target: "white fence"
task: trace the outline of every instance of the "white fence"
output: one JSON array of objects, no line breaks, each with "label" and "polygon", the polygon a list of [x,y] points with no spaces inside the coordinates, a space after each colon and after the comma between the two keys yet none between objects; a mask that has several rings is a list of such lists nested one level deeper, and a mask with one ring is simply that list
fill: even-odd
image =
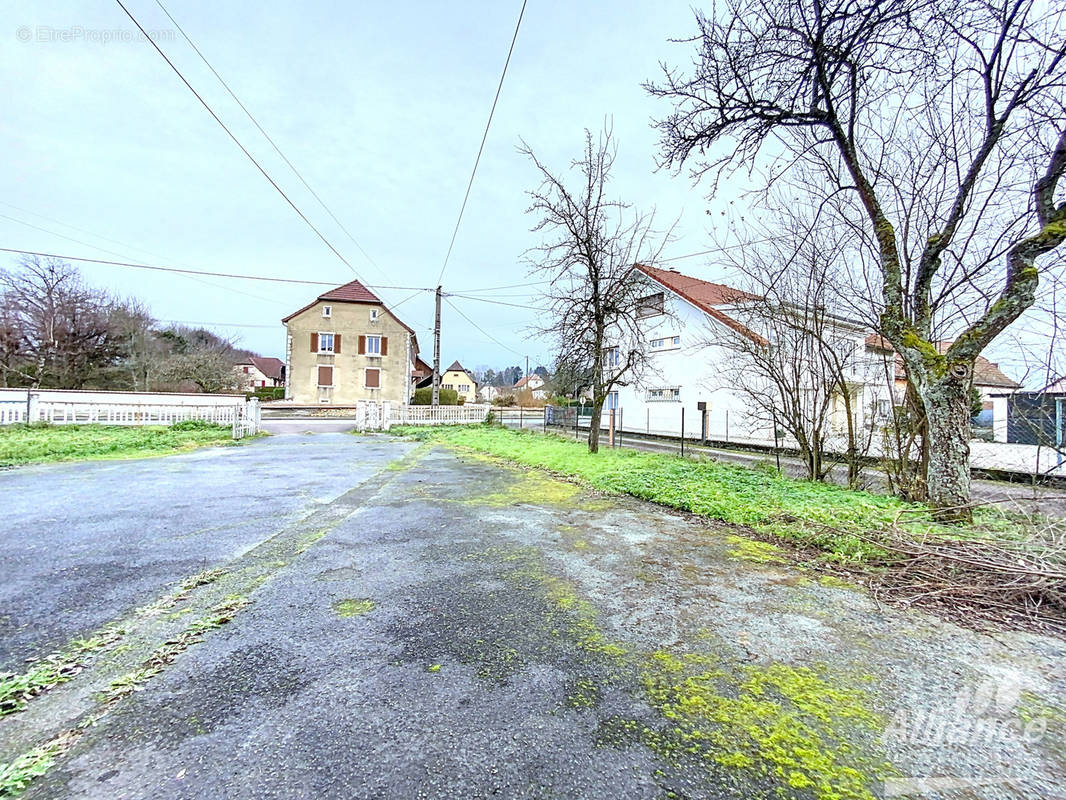
[{"label": "white fence", "polygon": [[471,404],[471,405],[444,406],[418,405],[399,405],[394,407],[391,419],[392,425],[431,425],[454,424],[475,424],[483,422],[492,406]]},{"label": "white fence", "polygon": [[232,426],[234,440],[259,432],[261,419],[259,401],[254,398],[247,400],[241,395],[211,395],[117,392],[87,392],[51,390],[33,391],[2,389],[0,393],[0,425],[25,423],[122,425],[127,426],[160,425],[166,426],[185,420],[201,420],[214,424]]},{"label": "white fence", "polygon": [[356,429],[361,430],[389,430],[392,426],[412,425],[478,424],[485,420],[492,406],[485,405],[439,406],[417,406],[388,402],[358,401],[355,408]]}]

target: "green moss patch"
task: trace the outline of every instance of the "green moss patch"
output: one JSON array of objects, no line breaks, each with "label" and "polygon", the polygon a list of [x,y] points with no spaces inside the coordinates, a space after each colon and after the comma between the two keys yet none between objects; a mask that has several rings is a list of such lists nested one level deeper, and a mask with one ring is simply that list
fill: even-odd
[{"label": "green moss patch", "polygon": [[332,607],[338,616],[346,618],[361,616],[368,613],[373,610],[376,606],[375,602],[370,599],[363,599],[347,598],[333,602]]}]

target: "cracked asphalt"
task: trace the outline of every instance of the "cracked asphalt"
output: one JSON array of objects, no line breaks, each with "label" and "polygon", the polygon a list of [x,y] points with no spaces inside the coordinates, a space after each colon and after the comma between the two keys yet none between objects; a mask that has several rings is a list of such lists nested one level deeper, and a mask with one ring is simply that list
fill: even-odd
[{"label": "cracked asphalt", "polygon": [[[818,687],[863,686],[864,702],[879,721],[873,728],[846,725],[834,733],[837,760],[861,754],[892,768],[869,782],[869,796],[1056,797],[1066,783],[1062,698],[1066,693],[1066,643],[1023,634],[980,635],[918,612],[883,608],[859,589],[825,582],[789,563],[745,559],[728,529],[629,499],[597,496],[564,482],[478,457],[379,436],[278,435],[251,444],[159,459],[34,467],[0,474],[6,533],[0,540],[1,669],[14,669],[143,606],[202,569],[232,570],[280,537],[313,536],[262,572],[245,608],[99,719],[25,796],[43,798],[514,798],[829,797],[817,787],[789,785],[787,772],[737,766],[712,752],[667,747],[678,723],[650,685],[683,663],[714,663],[715,676],[793,674]],[[32,701],[29,710],[0,720],[0,737],[36,704],[51,704],[32,721],[43,739],[64,726],[65,684]],[[999,736],[958,742],[934,732],[964,728],[975,719],[1015,723]],[[785,712],[774,723],[798,729],[800,717]],[[944,788],[944,779],[961,782],[961,795]]]}]

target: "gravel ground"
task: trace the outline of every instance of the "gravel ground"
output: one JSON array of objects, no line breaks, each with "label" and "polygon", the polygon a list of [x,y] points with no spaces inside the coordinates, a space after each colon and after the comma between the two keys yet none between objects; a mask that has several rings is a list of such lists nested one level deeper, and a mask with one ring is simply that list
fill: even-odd
[{"label": "gravel ground", "polygon": [[[241,505],[285,509],[302,479],[309,505],[337,521],[301,555],[282,563],[249,595],[250,605],[102,718],[27,796],[56,798],[410,798],[499,797],[667,798],[830,797],[824,787],[800,785],[773,748],[819,730],[824,752],[806,754],[803,761],[841,786],[852,785],[848,766],[883,776],[853,795],[1003,798],[1064,796],[1066,643],[1024,634],[981,635],[918,613],[881,608],[863,592],[791,566],[775,553],[745,546],[731,531],[629,499],[600,497],[539,474],[377,436],[275,437],[250,448],[223,452],[208,485],[175,493],[199,513],[200,495],[243,482],[224,474],[259,470]],[[102,519],[125,501],[103,490],[114,477],[84,465],[38,469],[36,482],[68,469]],[[190,548],[225,541],[203,557],[220,563],[242,546],[235,516],[225,516]],[[153,483],[172,481],[179,458],[127,464]],[[22,510],[25,530],[44,531],[46,514],[35,524],[27,501]],[[69,548],[50,555],[56,570],[81,551]],[[760,756],[746,765],[724,757],[754,749]],[[31,563],[47,543],[20,557]]]}]

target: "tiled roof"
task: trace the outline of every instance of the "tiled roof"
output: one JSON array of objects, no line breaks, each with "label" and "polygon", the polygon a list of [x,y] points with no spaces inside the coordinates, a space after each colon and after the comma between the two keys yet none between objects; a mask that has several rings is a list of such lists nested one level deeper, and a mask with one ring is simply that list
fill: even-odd
[{"label": "tiled roof", "polygon": [[723,284],[715,283],[684,275],[674,270],[656,268],[643,265],[637,265],[640,270],[660,283],[689,300],[701,306],[714,306],[727,305],[745,300],[758,300],[757,296]]},{"label": "tiled roof", "polygon": [[271,357],[259,357],[251,356],[248,361],[267,377],[276,380],[280,380],[282,376],[282,372],[284,368],[284,362],[277,358]]},{"label": "tiled roof", "polygon": [[[327,291],[321,295],[315,300],[296,311],[281,319],[282,323],[287,323],[296,316],[313,307],[320,302],[340,302],[378,304],[391,314],[394,319],[409,332],[415,334],[414,330],[407,325],[388,309],[383,302],[360,282],[356,280]],[[417,352],[417,338],[415,342]]]},{"label": "tiled roof", "polygon": [[[1022,385],[1013,380],[1003,373],[997,363],[993,362],[982,356],[978,356],[975,361],[974,368],[974,385],[982,386],[1017,389]],[[894,353],[894,348],[888,340],[878,334],[870,334],[865,341],[869,348],[887,353]],[[897,355],[895,359],[895,378],[901,380],[907,378],[902,358]],[[949,340],[936,341],[936,347],[940,353],[945,353],[953,342]]]},{"label": "tiled roof", "polygon": [[636,268],[654,280],[706,313],[714,319],[757,344],[763,345],[767,344],[767,340],[716,307],[730,304],[745,300],[758,300],[757,296],[732,287],[687,276],[673,270],[665,270],[638,264]]},{"label": "tiled roof", "polygon": [[467,372],[456,359],[445,371],[452,371]]},{"label": "tiled roof", "polygon": [[362,284],[356,280],[330,290],[319,297],[318,301],[333,301],[363,303],[381,303],[380,299],[371,292]]}]

